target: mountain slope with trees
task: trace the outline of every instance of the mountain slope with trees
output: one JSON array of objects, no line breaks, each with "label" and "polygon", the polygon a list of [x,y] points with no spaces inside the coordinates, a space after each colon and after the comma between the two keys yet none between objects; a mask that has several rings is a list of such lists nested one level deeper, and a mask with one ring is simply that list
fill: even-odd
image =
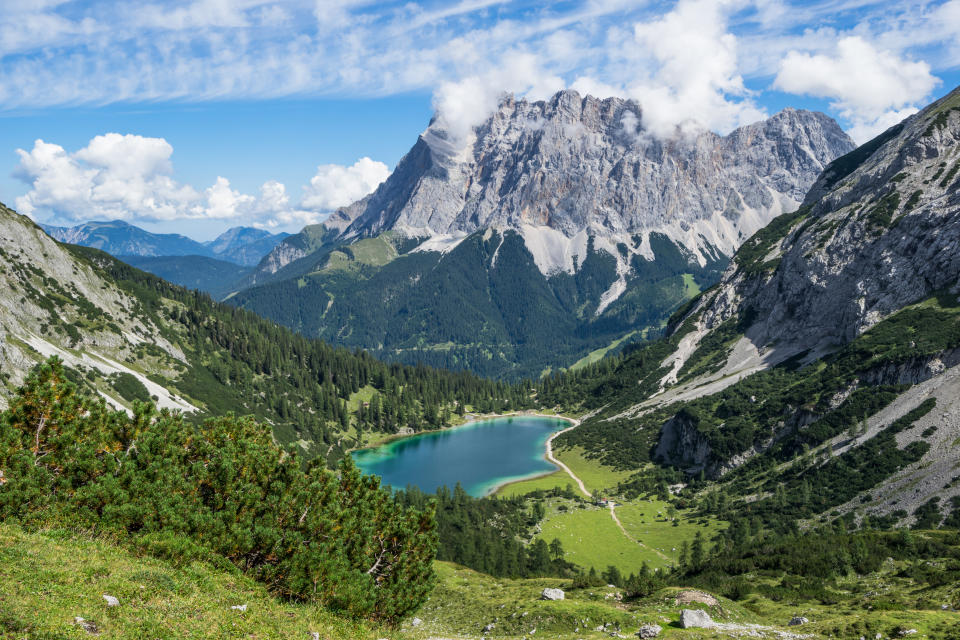
[{"label": "mountain slope with trees", "polygon": [[[406,426],[415,431],[440,427],[467,407],[488,411],[529,406],[531,401],[525,388],[427,368],[384,364],[362,352],[353,352],[305,338],[245,311],[216,303],[204,294],[189,291],[138,270],[96,249],[58,244],[27,219],[5,208],[0,209],[0,251],[3,306],[0,315],[4,399],[14,392],[33,365],[54,354],[64,360],[76,382],[98,393],[116,407],[132,408],[132,400],[154,398],[159,407],[184,410],[194,420],[225,414],[252,415],[270,427],[279,443],[297,443],[307,457],[321,456],[333,462],[342,458],[344,451],[365,441],[370,433],[391,434]],[[360,389],[377,397],[380,412],[358,416],[364,405],[350,400]]]},{"label": "mountain slope with trees", "polygon": [[581,427],[558,438],[559,446],[581,445],[594,457],[620,468],[640,470],[622,489],[642,492],[662,481],[689,483],[684,493],[710,512],[729,518],[757,517],[776,530],[789,531],[803,523],[840,517],[850,524],[939,524],[955,519],[960,490],[956,472],[960,454],[955,444],[960,434],[960,301],[960,189],[960,89],[828,166],[796,213],[783,215],[743,244],[720,283],[673,316],[667,338],[574,374],[555,376],[539,385],[539,400],[597,411]]}]

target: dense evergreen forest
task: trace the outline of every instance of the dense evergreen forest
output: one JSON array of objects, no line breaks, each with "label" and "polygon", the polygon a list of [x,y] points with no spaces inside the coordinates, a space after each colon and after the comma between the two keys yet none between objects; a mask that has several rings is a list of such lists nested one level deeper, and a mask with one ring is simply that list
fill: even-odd
[{"label": "dense evergreen forest", "polygon": [[[633,256],[627,291],[599,316],[594,315],[601,296],[616,278],[616,260],[608,252],[590,249],[573,274],[561,272],[543,276],[519,233],[477,232],[446,253],[407,251],[418,244],[405,239],[380,237],[320,251],[316,260],[301,259],[310,270],[240,292],[228,301],[307,335],[370,351],[375,357],[412,364],[419,363],[509,380],[539,377],[543,371],[569,366],[594,349],[603,348],[632,332],[656,335],[664,319],[696,291],[716,283],[728,259],[716,252],[702,268],[689,254],[661,234],[652,234],[649,241],[656,260]],[[390,257],[369,257],[373,247],[384,253],[387,241],[397,244]]]},{"label": "dense evergreen forest", "polygon": [[[95,249],[68,246],[77,257],[92,263],[139,302],[139,314],[155,323],[171,343],[182,345],[190,363],[175,380],[158,378],[154,381],[181,392],[206,409],[201,417],[230,413],[247,414],[271,425],[280,443],[306,442],[306,457],[323,456],[332,463],[343,457],[344,451],[357,442],[357,429],[394,433],[404,426],[419,431],[448,425],[452,414],[465,411],[495,412],[532,407],[529,383],[510,384],[487,380],[465,372],[448,372],[427,367],[382,363],[366,352],[333,347],[321,341],[309,339],[244,310],[215,302],[204,293],[189,291],[131,267]],[[371,400],[366,404],[348,405],[351,395],[365,388]]]},{"label": "dense evergreen forest", "polygon": [[[451,561],[495,576],[512,578],[574,575],[575,566],[564,560],[563,545],[556,539],[548,543],[540,539],[528,545],[522,541],[533,538],[533,530],[544,517],[543,494],[528,497],[500,498],[495,497],[473,498],[458,484],[454,489],[442,488],[434,495],[425,494],[414,486],[397,492],[398,503],[417,509],[426,509],[431,504],[435,504],[439,543],[437,559]],[[571,490],[562,492],[565,497],[574,498]]]}]

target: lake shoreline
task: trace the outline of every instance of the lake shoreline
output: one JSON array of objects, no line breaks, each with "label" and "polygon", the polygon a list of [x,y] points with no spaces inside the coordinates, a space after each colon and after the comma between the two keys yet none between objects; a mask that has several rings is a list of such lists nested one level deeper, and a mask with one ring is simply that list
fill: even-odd
[{"label": "lake shoreline", "polygon": [[[370,464],[370,459],[391,458],[399,448],[405,448],[415,438],[432,435],[437,436],[443,433],[466,428],[477,427],[489,422],[502,422],[514,419],[529,419],[550,421],[546,437],[537,444],[533,460],[539,460],[539,469],[533,470],[528,474],[507,473],[490,477],[474,488],[478,497],[493,496],[507,486],[545,476],[558,472],[570,472],[563,463],[552,456],[552,445],[556,437],[580,425],[580,419],[572,417],[529,410],[508,413],[468,414],[464,422],[439,429],[429,430],[411,434],[391,434],[387,437],[374,443],[351,449],[349,455],[364,458],[361,469],[369,469],[363,472],[381,475],[375,467],[364,466]],[[437,452],[432,459],[441,467],[448,467],[453,462],[442,452]],[[421,445],[410,445],[416,447]]]},{"label": "lake shoreline", "polygon": [[[545,443],[544,459],[553,464],[556,468],[555,470],[538,474],[523,478],[509,480],[494,486],[485,496],[493,496],[503,489],[511,485],[536,479],[548,476],[558,472],[564,472],[579,485],[580,489],[589,497],[590,495],[580,479],[574,475],[570,469],[563,463],[554,457],[552,445],[553,441],[556,437],[577,427],[581,424],[581,420],[564,416],[548,416],[551,417],[558,417],[570,423],[570,426],[564,429],[556,431],[549,436]],[[541,414],[535,414],[539,416],[546,417]]]},{"label": "lake shoreline", "polygon": [[345,453],[350,454],[356,452],[374,449],[399,440],[417,437],[449,431],[468,426],[474,423],[501,418],[528,417],[553,418],[570,422],[575,426],[579,424],[579,419],[557,414],[546,414],[530,411],[520,411],[520,412],[481,414],[468,414],[472,417],[463,422],[436,429],[407,434],[398,433],[389,435],[375,443],[369,444],[364,446],[347,449]]}]

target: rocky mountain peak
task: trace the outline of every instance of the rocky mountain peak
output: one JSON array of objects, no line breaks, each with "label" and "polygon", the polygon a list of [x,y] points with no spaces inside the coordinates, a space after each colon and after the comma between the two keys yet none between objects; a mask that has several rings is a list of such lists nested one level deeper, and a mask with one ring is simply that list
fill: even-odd
[{"label": "rocky mountain peak", "polygon": [[[337,212],[328,223],[350,237],[373,235],[391,229],[412,237],[457,239],[484,228],[513,229],[521,232],[535,257],[541,244],[562,245],[560,253],[573,256],[589,235],[606,240],[605,245],[625,244],[632,253],[652,258],[647,239],[651,232],[661,232],[696,254],[715,249],[730,255],[744,239],[778,214],[794,209],[822,169],[833,159],[853,149],[853,143],[833,120],[822,114],[788,109],[765,121],[742,127],[723,137],[709,131],[662,140],[649,135],[641,128],[642,110],[638,103],[618,98],[600,99],[565,89],[544,102],[505,97],[494,114],[474,130],[474,138],[465,145],[453,138],[436,118],[390,176],[372,195]],[[571,267],[551,260],[537,260],[545,270]]]}]

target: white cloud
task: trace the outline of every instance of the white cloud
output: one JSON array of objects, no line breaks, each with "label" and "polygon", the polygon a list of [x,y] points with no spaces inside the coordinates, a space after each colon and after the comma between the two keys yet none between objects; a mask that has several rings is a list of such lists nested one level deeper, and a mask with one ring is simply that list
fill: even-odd
[{"label": "white cloud", "polygon": [[724,132],[764,117],[765,113],[749,98],[738,70],[736,37],[727,30],[728,15],[742,3],[711,0],[680,0],[673,10],[658,20],[634,26],[635,44],[641,50],[650,52],[658,64],[649,81],[634,86],[631,91],[643,108],[642,119],[644,126],[656,134],[668,134],[675,126],[689,123]]},{"label": "white cloud", "polygon": [[304,190],[304,196],[300,205],[307,209],[328,212],[353,203],[376,189],[390,174],[389,168],[383,163],[364,157],[356,161],[352,166],[346,167],[334,164],[320,165],[310,183]]},{"label": "white cloud", "polygon": [[852,125],[850,131],[854,138],[861,142],[915,111],[917,104],[927,98],[939,81],[932,75],[930,65],[922,61],[910,61],[886,51],[881,51],[860,36],[850,36],[838,40],[833,54],[790,51],[781,62],[774,86],[790,93],[810,95],[833,100],[832,106]]},{"label": "white cloud", "polygon": [[744,86],[739,70],[737,37],[729,30],[729,15],[744,6],[745,2],[718,0],[679,0],[670,12],[649,20],[635,23],[631,29],[610,30],[606,46],[616,51],[627,73],[619,76],[622,84],[613,84],[588,76],[578,77],[571,86],[579,91],[599,96],[616,95],[633,98],[641,105],[643,132],[659,136],[668,136],[680,131],[706,128],[724,133],[734,128],[767,117]]},{"label": "white cloud", "polygon": [[293,206],[283,184],[273,180],[262,184],[259,195],[246,194],[233,188],[228,179],[221,176],[208,188],[202,191],[173,180],[172,147],[165,139],[110,133],[93,138],[83,149],[70,153],[59,145],[38,140],[30,151],[18,149],[20,160],[16,175],[30,186],[30,190],[15,201],[18,210],[36,219],[66,222],[99,219],[116,219],[153,222],[186,219],[228,220],[271,227],[299,225],[317,222],[323,214],[363,196],[385,179],[389,171],[385,164],[364,157],[350,167],[323,165],[305,189],[305,197],[299,206]]},{"label": "white cloud", "polygon": [[443,82],[435,92],[433,102],[439,119],[438,124],[451,136],[453,145],[458,146],[468,140],[474,127],[480,124],[495,111],[500,99],[507,93],[521,94],[533,100],[545,99],[564,87],[564,81],[557,76],[544,72],[535,56],[528,53],[508,52],[498,64],[481,74],[472,75],[455,82]]}]

